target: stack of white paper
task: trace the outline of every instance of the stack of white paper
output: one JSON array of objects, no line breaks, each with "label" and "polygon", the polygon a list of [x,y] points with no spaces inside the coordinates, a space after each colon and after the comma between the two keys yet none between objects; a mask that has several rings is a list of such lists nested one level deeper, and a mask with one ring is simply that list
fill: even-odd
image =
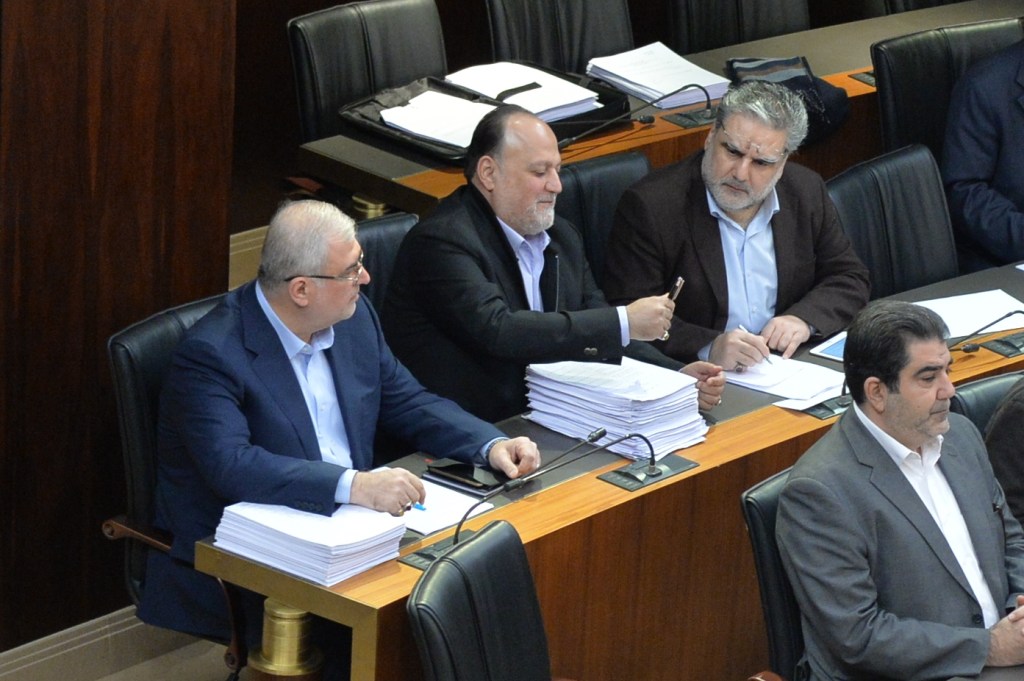
[{"label": "stack of white paper", "polygon": [[216,531],[214,545],[322,585],[331,585],[398,556],[399,543],[406,529],[402,518],[352,505],[341,505],[332,516],[323,516],[282,506],[242,502],[226,508]]},{"label": "stack of white paper", "polygon": [[725,78],[701,68],[680,56],[660,42],[655,43],[616,55],[591,59],[587,67],[587,74],[605,80],[621,90],[644,101],[653,103],[663,97],[655,106],[665,109],[706,101],[704,94],[698,87],[675,92],[687,84],[695,84],[705,87],[711,99],[721,98],[730,82]]},{"label": "stack of white paper", "polygon": [[[607,430],[606,441],[631,433],[643,434],[651,441],[658,459],[674,451],[703,441],[709,427],[698,412],[698,398],[695,379],[684,374],[624,357],[621,365],[583,362],[565,362],[528,365],[526,378],[531,420],[569,436],[583,438],[600,426]],[[651,454],[642,439],[632,438],[610,448],[614,452],[635,459],[647,459]]]},{"label": "stack of white paper", "polygon": [[494,99],[499,99],[505,103],[519,105],[548,122],[559,120],[601,107],[597,93],[544,71],[521,64],[506,62],[488,64],[469,67],[448,75],[447,81]]}]

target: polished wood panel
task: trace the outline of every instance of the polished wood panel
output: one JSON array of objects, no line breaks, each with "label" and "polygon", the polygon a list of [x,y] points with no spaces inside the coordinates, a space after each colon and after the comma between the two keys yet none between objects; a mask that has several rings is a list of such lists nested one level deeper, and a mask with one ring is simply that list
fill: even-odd
[{"label": "polished wood panel", "polygon": [[0,649],[6,649],[106,613],[127,603],[120,548],[101,539],[101,520],[123,509],[124,485],[105,343],[111,333],[161,308],[225,289],[227,262],[227,202],[230,173],[235,19],[233,0],[152,0],[148,2],[85,0],[5,0],[0,17],[0,286],[4,296],[0,309],[0,490]]}]

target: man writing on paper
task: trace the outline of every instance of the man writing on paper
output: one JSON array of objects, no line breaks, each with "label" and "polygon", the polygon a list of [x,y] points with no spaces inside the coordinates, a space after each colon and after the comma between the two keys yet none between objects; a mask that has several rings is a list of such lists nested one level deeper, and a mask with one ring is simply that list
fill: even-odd
[{"label": "man writing on paper", "polygon": [[674,165],[656,170],[627,190],[620,201],[608,246],[604,287],[612,303],[626,303],[651,295],[681,275],[686,281],[663,352],[678,359],[704,358],[729,370],[742,371],[776,351],[787,357],[814,335],[828,336],[844,327],[869,298],[869,274],[852,249],[820,177],[808,169],[786,161],[807,135],[807,116],[802,99],[783,85],[749,80],[730,89],[722,99],[702,152]]},{"label": "man writing on paper", "polygon": [[948,375],[952,361],[945,340],[946,326],[934,311],[910,303],[886,300],[873,302],[858,315],[849,329],[844,351],[845,375],[854,403],[823,438],[801,457],[790,473],[779,504],[776,531],[780,552],[802,614],[806,670],[811,680],[884,679],[942,679],[979,674],[983,666],[1008,666],[1024,664],[1024,533],[1011,512],[990,465],[980,434],[969,420],[949,411],[954,388]]},{"label": "man writing on paper", "polygon": [[[384,341],[375,312],[358,291],[369,282],[353,220],[331,205],[316,201],[300,201],[284,205],[271,220],[263,249],[258,279],[235,291],[190,330],[176,352],[161,399],[156,525],[174,534],[171,555],[150,551],[146,588],[138,615],[145,621],[206,636],[226,638],[227,626],[216,581],[191,569],[194,542],[213,534],[225,506],[238,501],[279,504],[327,516],[341,503],[353,503],[396,515],[426,498],[421,480],[402,468],[370,472],[377,424],[427,452],[493,466],[513,479],[539,466],[538,448],[527,438],[507,439],[494,427],[464,412],[452,403],[427,392],[393,356]],[[346,678],[345,641],[319,640],[328,658],[327,678]],[[258,645],[263,601],[250,593],[245,604],[248,644]]]},{"label": "man writing on paper", "polygon": [[617,309],[608,306],[590,271],[577,228],[555,215],[561,160],[556,138],[547,124],[521,107],[505,104],[486,115],[477,126],[466,158],[465,173],[469,183],[442,201],[436,210],[408,233],[400,249],[386,303],[385,333],[397,356],[430,389],[451,398],[471,412],[491,421],[509,417],[526,410],[525,368],[528,364],[561,361],[619,361],[623,355],[685,372],[697,378],[701,406],[706,409],[718,403],[725,382],[719,368],[703,362],[686,367],[643,342],[665,335],[675,306],[665,290]]}]

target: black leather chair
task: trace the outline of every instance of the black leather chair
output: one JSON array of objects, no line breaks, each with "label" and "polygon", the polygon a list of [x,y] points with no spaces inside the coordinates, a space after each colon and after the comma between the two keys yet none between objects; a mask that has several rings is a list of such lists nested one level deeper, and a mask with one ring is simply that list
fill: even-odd
[{"label": "black leather chair", "polygon": [[908,11],[933,7],[955,3],[963,0],[863,0],[859,3],[865,17],[883,16]]},{"label": "black leather chair", "polygon": [[[138,603],[144,587],[147,553],[151,550],[169,552],[173,537],[153,527],[157,459],[156,452],[159,396],[164,377],[175,349],[188,328],[213,308],[223,298],[222,294],[166,310],[134,324],[115,334],[108,340],[108,355],[111,366],[127,487],[127,509],[125,514],[109,519],[103,523],[103,532],[110,539],[125,539],[125,584],[134,603]],[[240,628],[243,620],[230,586],[222,582],[225,593],[225,606],[231,615],[232,633],[224,659],[231,672],[228,679],[236,679],[247,658],[244,633]]]},{"label": "black leather chair", "polygon": [[[668,5],[669,46],[678,53],[683,55],[804,30],[810,27],[808,0],[739,0],[735,2],[722,2],[718,0],[669,0]],[[762,55],[737,54],[737,57],[770,56]]]},{"label": "black leather chair", "polygon": [[790,472],[786,469],[759,483],[742,494],[741,504],[752,547],[769,647],[769,660],[771,671],[791,681],[795,681],[797,667],[804,650],[800,612],[787,574],[782,563],[775,536],[776,520],[779,498]]},{"label": "black leather chair", "polygon": [[426,76],[444,77],[448,71],[440,20],[434,0],[368,0],[324,9],[292,19],[287,26],[295,77],[301,128],[301,139],[303,143],[337,134],[341,129],[339,107],[386,88],[396,87]]},{"label": "black leather chair", "polygon": [[950,95],[957,80],[971,63],[1024,38],[1023,20],[1014,18],[980,22],[933,29],[883,40],[871,45],[871,56],[876,78],[884,149],[890,151],[914,143],[926,144],[936,159],[941,159]]},{"label": "black leather chair", "polygon": [[493,61],[525,61],[565,72],[584,73],[590,58],[610,55],[633,49],[634,42],[627,0],[487,0],[486,5],[492,45]]},{"label": "black leather chair", "polygon": [[550,681],[552,677],[543,620],[525,550],[514,527],[506,521],[495,521],[449,550],[427,569],[414,587],[407,601],[407,610],[427,681]]},{"label": "black leather chair", "polygon": [[921,145],[912,145],[855,165],[827,181],[828,192],[836,206],[844,229],[858,255],[870,271],[873,298],[883,297],[957,276],[958,270],[956,247],[942,183],[937,165],[928,149]]},{"label": "black leather chair", "polygon": [[596,281],[600,287],[603,279],[606,245],[612,226],[615,209],[624,191],[648,173],[651,167],[646,156],[637,151],[598,157],[564,165],[560,175],[563,189],[556,202],[556,213],[579,228],[583,237],[586,255]]},{"label": "black leather chair", "polygon": [[359,222],[357,236],[364,255],[364,265],[371,277],[370,283],[360,289],[362,294],[366,295],[379,315],[382,313],[387,290],[394,270],[394,263],[401,241],[418,220],[417,215],[401,212],[397,212]]},{"label": "black leather chair", "polygon": [[1004,374],[982,378],[959,385],[950,405],[951,411],[961,414],[969,418],[984,436],[989,423],[999,404],[1009,391],[1021,378],[1024,372],[1013,372]]}]

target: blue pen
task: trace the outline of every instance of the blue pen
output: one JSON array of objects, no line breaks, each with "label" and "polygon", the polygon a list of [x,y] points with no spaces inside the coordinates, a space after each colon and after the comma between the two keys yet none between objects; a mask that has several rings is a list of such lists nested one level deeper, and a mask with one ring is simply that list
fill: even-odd
[{"label": "blue pen", "polygon": [[417,510],[424,511],[426,510],[426,508],[423,504],[419,502],[412,503],[412,507]]}]

